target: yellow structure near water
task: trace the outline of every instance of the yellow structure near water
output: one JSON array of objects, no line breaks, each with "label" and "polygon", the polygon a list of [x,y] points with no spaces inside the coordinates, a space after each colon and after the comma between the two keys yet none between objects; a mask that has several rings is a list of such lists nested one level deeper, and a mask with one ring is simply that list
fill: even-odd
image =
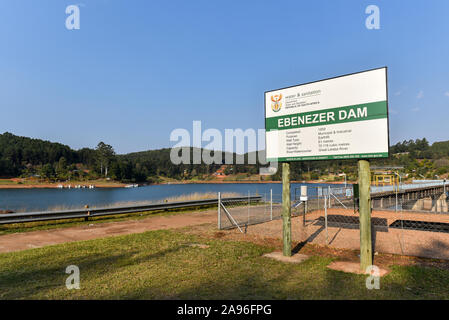
[{"label": "yellow structure near water", "polygon": [[397,175],[388,173],[389,174],[381,173],[383,174],[378,174],[374,173],[373,175],[372,184],[375,186],[395,185],[397,185],[399,184],[399,179]]}]

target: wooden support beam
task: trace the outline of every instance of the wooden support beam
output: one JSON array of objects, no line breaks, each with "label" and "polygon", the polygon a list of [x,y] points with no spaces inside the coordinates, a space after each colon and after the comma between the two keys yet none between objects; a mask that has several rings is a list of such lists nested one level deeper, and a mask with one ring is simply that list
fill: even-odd
[{"label": "wooden support beam", "polygon": [[371,209],[370,186],[370,168],[368,160],[358,160],[358,167],[359,175],[358,179],[360,200],[359,201],[360,223],[360,269],[365,272],[367,267],[373,264],[371,229]]},{"label": "wooden support beam", "polygon": [[291,244],[291,204],[290,181],[290,163],[283,163],[282,166],[282,209],[283,231],[283,255],[289,257],[292,255]]}]

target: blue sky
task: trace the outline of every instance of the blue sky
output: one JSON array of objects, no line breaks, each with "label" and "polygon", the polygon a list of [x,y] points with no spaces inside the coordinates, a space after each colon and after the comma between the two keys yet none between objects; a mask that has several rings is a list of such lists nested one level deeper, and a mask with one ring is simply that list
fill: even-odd
[{"label": "blue sky", "polygon": [[[449,98],[449,1],[350,0],[302,1],[160,1],[88,0],[74,1],[52,0],[1,0],[0,5],[0,131],[61,142],[74,148],[93,147],[101,140],[112,145],[118,153],[170,147],[170,132],[178,127],[192,130],[192,120],[202,120],[203,129],[264,128],[263,93],[268,90],[383,66],[389,67],[390,140],[392,144],[402,140],[426,137],[431,141],[448,140]],[[368,30],[365,26],[365,9],[370,3],[380,7],[380,30]],[[79,4],[81,30],[67,30],[65,7],[72,4]]]}]

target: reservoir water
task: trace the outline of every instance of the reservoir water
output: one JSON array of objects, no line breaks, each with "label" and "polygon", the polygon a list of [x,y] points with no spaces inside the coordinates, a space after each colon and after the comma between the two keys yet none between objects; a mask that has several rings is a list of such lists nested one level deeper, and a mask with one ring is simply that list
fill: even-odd
[{"label": "reservoir water", "polygon": [[[41,211],[55,209],[67,209],[78,208],[88,205],[91,207],[96,207],[118,203],[145,201],[154,201],[163,200],[167,198],[196,193],[204,193],[233,192],[245,195],[250,194],[269,195],[271,188],[276,198],[279,199],[282,192],[282,184],[278,183],[227,183],[225,184],[173,184],[144,186],[136,188],[111,188],[77,189],[0,189],[0,210],[12,210],[16,212],[20,212]],[[291,185],[292,197],[294,197],[295,189],[298,188],[297,193],[300,193],[299,189],[301,185],[305,185],[309,186],[309,195],[316,192],[316,187],[327,187],[329,184],[298,184],[294,183]],[[331,187],[340,187],[341,185],[332,184]]]}]

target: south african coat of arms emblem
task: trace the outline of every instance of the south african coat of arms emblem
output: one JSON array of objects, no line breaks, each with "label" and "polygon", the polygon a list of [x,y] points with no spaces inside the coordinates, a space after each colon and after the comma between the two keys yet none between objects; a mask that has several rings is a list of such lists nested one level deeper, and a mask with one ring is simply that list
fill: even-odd
[{"label": "south african coat of arms emblem", "polygon": [[271,106],[273,111],[276,112],[280,111],[280,110],[282,106],[281,100],[282,98],[282,94],[278,94],[280,95],[272,95],[271,98],[272,102]]}]

